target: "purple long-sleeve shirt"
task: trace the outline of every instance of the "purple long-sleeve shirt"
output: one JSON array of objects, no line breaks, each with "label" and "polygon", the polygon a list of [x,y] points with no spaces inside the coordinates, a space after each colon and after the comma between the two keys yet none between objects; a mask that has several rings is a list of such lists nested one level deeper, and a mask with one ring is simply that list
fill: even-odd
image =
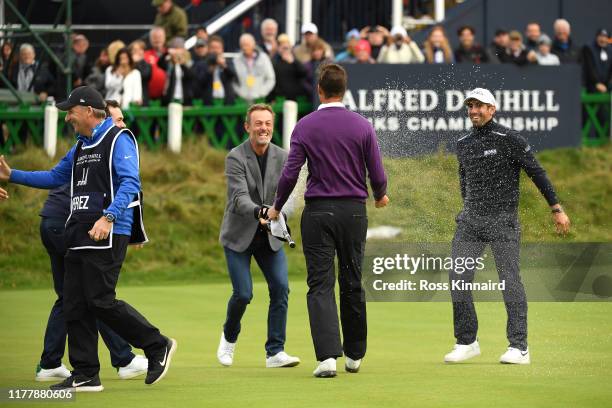
[{"label": "purple long-sleeve shirt", "polygon": [[383,168],[381,156],[375,132],[372,126],[364,117],[345,108],[340,102],[321,105],[318,110],[308,115],[299,121],[293,131],[291,138],[290,152],[279,182],[274,206],[278,211],[283,207],[296,184],[302,165],[308,160],[308,174],[305,198],[353,198],[363,200],[367,199],[368,195],[366,176],[369,175],[374,198],[379,201],[386,193],[387,179]]}]

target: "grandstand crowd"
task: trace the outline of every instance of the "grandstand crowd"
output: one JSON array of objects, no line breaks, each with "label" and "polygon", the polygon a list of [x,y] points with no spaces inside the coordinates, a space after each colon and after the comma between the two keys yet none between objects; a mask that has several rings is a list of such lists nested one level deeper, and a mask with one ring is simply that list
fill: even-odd
[{"label": "grandstand crowd", "polygon": [[[596,29],[592,42],[581,46],[572,40],[570,23],[563,19],[557,19],[552,27],[543,27],[537,22],[529,22],[523,31],[498,29],[491,44],[477,44],[474,27],[463,26],[456,33],[460,45],[452,50],[447,31],[441,26],[433,26],[422,45],[413,41],[404,27],[370,26],[348,30],[342,49],[335,49],[319,35],[316,24],[308,23],[301,26],[301,38],[298,44],[292,44],[288,36],[279,32],[279,24],[271,18],[263,20],[253,33],[246,32],[240,36],[239,44],[226,44],[221,36],[208,34],[202,25],[190,34],[186,13],[170,0],[153,0],[158,12],[154,25],[144,40],[137,40],[128,44],[118,39],[104,47],[94,60],[90,55],[88,38],[80,32],[72,35],[73,67],[73,87],[87,84],[95,87],[108,99],[118,100],[124,109],[131,104],[147,106],[154,99],[166,105],[174,100],[188,106],[197,98],[208,106],[216,100],[232,105],[237,97],[250,101],[265,99],[269,102],[280,96],[286,99],[312,98],[316,74],[320,65],[333,61],[346,64],[448,64],[460,63],[479,64],[554,65],[576,63],[583,67],[583,86],[590,92],[608,92],[612,83],[612,46],[606,29]],[[43,102],[50,96],[60,99],[65,97],[65,81],[61,81],[53,68],[37,60],[37,51],[31,43],[14,44],[5,39],[1,48],[2,71],[17,90],[35,94],[38,101]],[[191,34],[198,38],[190,50],[185,49],[185,40]],[[227,49],[238,52],[231,59],[226,56]]]}]

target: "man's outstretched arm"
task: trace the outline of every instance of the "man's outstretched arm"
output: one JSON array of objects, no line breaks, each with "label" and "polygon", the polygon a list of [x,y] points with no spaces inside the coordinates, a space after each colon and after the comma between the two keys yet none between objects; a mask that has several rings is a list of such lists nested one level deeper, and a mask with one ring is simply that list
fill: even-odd
[{"label": "man's outstretched arm", "polygon": [[47,189],[55,188],[63,185],[71,180],[71,174],[73,158],[75,148],[73,147],[52,170],[44,171],[24,171],[11,169],[3,156],[0,156],[0,181],[10,182],[36,188]]},{"label": "man's outstretched arm", "polygon": [[519,135],[512,136],[512,144],[513,155],[544,197],[551,208],[557,232],[561,234],[565,234],[569,232],[570,226],[570,222],[569,218],[562,208],[560,204],[553,186],[549,179],[545,171],[536,158],[530,146],[524,138]]}]

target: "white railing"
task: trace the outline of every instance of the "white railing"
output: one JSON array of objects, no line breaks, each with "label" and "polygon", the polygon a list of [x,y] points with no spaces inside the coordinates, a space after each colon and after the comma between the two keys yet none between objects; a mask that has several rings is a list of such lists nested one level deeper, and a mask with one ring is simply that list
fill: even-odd
[{"label": "white railing", "polygon": [[[177,154],[181,152],[182,144],[182,137],[183,105],[176,103],[170,103],[168,107],[168,150]],[[58,110],[53,101],[49,100],[44,111],[44,138],[43,143],[45,152],[49,157],[53,158],[56,154],[58,123]],[[289,151],[290,142],[290,138],[298,118],[298,104],[294,101],[287,100],[283,104],[283,112],[282,147]]]}]

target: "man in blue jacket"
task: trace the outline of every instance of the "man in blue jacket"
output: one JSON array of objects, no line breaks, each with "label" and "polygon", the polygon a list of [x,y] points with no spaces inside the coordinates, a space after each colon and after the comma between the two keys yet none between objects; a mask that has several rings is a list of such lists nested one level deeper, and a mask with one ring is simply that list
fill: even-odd
[{"label": "man in blue jacket", "polygon": [[57,104],[58,109],[67,111],[66,122],[72,124],[77,134],[77,143],[52,170],[32,172],[12,170],[0,155],[0,181],[8,181],[33,187],[51,189],[71,182],[71,212],[66,224],[65,237],[66,246],[63,308],[67,327],[70,362],[74,369],[71,376],[61,383],[53,385],[52,389],[74,388],[78,391],[103,391],[98,374],[100,369],[97,352],[97,319],[104,323],[129,343],[144,350],[149,362],[145,384],[154,384],[166,375],[177,344],[175,340],[166,337],[129,304],[116,299],[115,289],[128,244],[147,242],[142,215],[137,142],[132,133],[114,126],[112,119],[106,117],[104,99],[95,89],[85,86],[74,89],[65,102]]},{"label": "man in blue jacket", "polygon": [[[70,206],[71,200],[70,191],[71,183],[66,184],[50,191],[41,211],[40,235],[50,259],[54,287],[57,297],[51,310],[44,336],[43,349],[40,361],[36,369],[35,381],[60,381],[71,376],[71,372],[61,362],[65,349],[67,332],[63,311],[63,291],[65,270],[64,259],[66,248],[64,237],[65,225],[70,213]],[[141,355],[135,355],[132,351],[131,346],[102,322],[98,321],[98,328],[101,336],[110,352],[111,363],[117,370],[120,379],[129,379],[145,374],[148,366],[147,359]],[[127,127],[123,121],[123,114],[116,100],[107,100],[107,114],[111,116],[115,125],[120,128]]]}]

